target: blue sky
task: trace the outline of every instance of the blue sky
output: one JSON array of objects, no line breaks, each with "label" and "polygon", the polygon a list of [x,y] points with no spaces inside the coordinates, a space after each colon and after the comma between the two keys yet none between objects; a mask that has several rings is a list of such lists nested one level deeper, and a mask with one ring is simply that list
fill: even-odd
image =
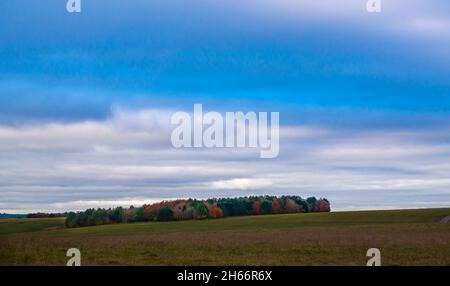
[{"label": "blue sky", "polygon": [[[36,1],[15,0],[0,2],[0,153],[0,203],[0,211],[53,210],[146,201],[152,199],[194,196],[202,197],[274,192],[326,196],[336,203],[337,209],[448,206],[450,202],[450,184],[445,175],[449,171],[450,75],[450,4],[445,0],[421,1],[391,0],[382,2],[382,14],[367,14],[364,0],[339,1],[335,0],[305,1],[288,0],[236,1],[179,0],[155,1],[82,0],[82,14],[70,14],[65,11],[65,1],[44,0]],[[203,154],[171,150],[167,144],[167,115],[176,110],[191,110],[194,103],[203,103],[206,109],[222,111],[280,111],[281,125],[285,129],[280,158],[273,162],[256,162],[252,156],[244,152],[239,156],[223,154],[222,150],[209,150]],[[170,168],[188,169],[196,170],[182,178]],[[238,185],[244,179],[255,183],[255,187],[247,188]],[[214,182],[229,182],[229,188],[216,189]],[[215,166],[218,172],[205,172]],[[169,171],[160,173],[157,168]]]}]

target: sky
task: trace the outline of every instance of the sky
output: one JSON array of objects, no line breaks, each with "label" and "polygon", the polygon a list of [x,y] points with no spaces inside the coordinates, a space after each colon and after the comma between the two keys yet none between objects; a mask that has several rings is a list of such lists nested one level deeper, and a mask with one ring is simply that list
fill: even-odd
[{"label": "sky", "polygon": [[[65,0],[15,1],[0,1],[0,198],[0,212],[16,213],[79,210],[96,207],[140,205],[164,199],[226,197],[262,194],[328,197],[334,210],[450,207],[450,3],[445,0],[382,0],[382,13],[367,13],[365,0],[226,0],[104,0],[81,0],[82,13],[67,13]],[[202,103],[205,111],[232,112],[280,112],[280,155],[273,159],[261,159],[255,149],[177,149],[172,146],[170,116],[177,111],[192,112],[194,103]]]}]

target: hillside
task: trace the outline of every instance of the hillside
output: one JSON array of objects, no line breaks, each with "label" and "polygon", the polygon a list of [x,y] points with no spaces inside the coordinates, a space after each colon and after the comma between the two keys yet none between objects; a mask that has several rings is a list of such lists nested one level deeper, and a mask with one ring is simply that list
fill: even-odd
[{"label": "hillside", "polygon": [[0,265],[64,265],[66,261],[65,252],[68,248],[75,247],[81,249],[83,265],[365,265],[367,259],[365,255],[368,248],[377,247],[382,251],[382,265],[450,265],[450,223],[441,223],[442,219],[450,214],[450,209],[423,209],[419,210],[408,210],[289,214],[231,217],[218,220],[202,220],[116,224],[68,229],[64,227],[64,218],[36,219],[8,219],[0,221]]}]

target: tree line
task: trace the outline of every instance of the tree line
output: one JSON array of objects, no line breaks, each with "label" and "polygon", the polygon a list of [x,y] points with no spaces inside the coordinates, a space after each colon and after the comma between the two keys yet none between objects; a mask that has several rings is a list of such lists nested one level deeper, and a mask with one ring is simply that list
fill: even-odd
[{"label": "tree line", "polygon": [[127,208],[119,207],[106,209],[102,208],[95,209],[91,208],[80,212],[67,212],[65,224],[68,228],[118,223],[125,223],[155,221],[166,221],[217,218],[232,216],[259,215],[272,214],[311,212],[330,212],[330,204],[328,200],[324,198],[316,199],[315,197],[311,197],[304,199],[299,196],[252,196],[248,197],[208,199],[209,200],[184,199],[168,201],[164,201],[139,207],[133,207]]},{"label": "tree line", "polygon": [[52,218],[63,217],[67,217],[68,212],[62,213],[49,213],[40,212],[36,213],[30,213],[26,215],[26,218]]}]

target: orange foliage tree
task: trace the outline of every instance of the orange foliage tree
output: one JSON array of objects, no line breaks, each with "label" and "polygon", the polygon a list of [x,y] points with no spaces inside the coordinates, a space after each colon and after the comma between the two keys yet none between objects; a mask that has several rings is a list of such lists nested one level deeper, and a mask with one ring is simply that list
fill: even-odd
[{"label": "orange foliage tree", "polygon": [[281,213],[282,211],[281,205],[279,201],[278,200],[274,200],[272,204],[272,212],[275,213]]},{"label": "orange foliage tree", "polygon": [[288,198],[286,199],[285,208],[288,213],[293,213],[300,212],[300,206],[293,200]]}]

